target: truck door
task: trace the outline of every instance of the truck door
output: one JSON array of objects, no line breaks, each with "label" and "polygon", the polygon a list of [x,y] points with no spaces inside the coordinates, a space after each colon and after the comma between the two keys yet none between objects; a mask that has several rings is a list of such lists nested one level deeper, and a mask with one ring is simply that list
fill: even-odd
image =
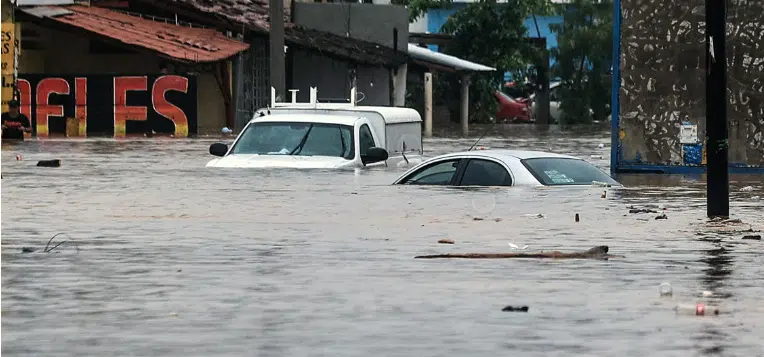
[{"label": "truck door", "polygon": [[[380,145],[378,136],[374,135],[373,130],[368,123],[362,123],[359,127],[358,135],[359,141],[359,156],[365,154],[370,147],[384,147],[384,145]],[[372,163],[366,166],[384,165],[386,161],[381,161],[383,162]]]}]

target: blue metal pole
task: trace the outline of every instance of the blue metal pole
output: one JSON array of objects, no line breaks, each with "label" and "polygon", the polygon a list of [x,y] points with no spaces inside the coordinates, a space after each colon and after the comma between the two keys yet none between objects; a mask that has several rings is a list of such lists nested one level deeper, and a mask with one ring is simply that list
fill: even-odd
[{"label": "blue metal pole", "polygon": [[611,147],[610,170],[611,176],[615,175],[618,164],[619,140],[619,115],[620,111],[619,94],[621,83],[620,61],[621,47],[621,0],[614,0],[613,5],[613,49],[611,87]]}]

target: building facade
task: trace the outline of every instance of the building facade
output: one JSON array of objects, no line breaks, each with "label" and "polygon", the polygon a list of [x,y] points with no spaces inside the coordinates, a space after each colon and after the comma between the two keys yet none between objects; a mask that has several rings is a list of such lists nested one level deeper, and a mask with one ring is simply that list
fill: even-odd
[{"label": "building facade", "polygon": [[121,9],[73,4],[61,0],[62,5],[48,6],[25,6],[14,9],[14,23],[20,30],[20,51],[15,89],[21,104],[21,110],[33,123],[33,135],[41,138],[63,136],[147,136],[162,135],[178,137],[193,136],[200,132],[217,130],[226,124],[226,97],[230,98],[230,58],[249,47],[246,43],[228,37],[218,31],[173,19],[148,17]]}]

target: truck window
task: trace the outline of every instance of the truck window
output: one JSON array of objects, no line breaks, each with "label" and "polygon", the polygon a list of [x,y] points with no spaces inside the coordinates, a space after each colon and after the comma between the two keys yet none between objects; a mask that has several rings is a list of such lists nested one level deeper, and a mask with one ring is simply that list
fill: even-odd
[{"label": "truck window", "polygon": [[374,140],[373,136],[368,125],[364,123],[359,129],[360,155],[365,155],[368,149],[368,148],[376,146]]}]

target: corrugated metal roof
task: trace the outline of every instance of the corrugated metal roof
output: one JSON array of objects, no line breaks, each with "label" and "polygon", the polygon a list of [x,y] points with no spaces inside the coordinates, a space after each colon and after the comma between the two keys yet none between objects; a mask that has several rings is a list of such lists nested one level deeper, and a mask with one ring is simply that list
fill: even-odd
[{"label": "corrugated metal roof", "polygon": [[[396,51],[392,48],[361,40],[337,35],[327,32],[299,27],[289,21],[290,9],[285,5],[284,9],[285,17],[285,42],[290,46],[294,46],[317,53],[323,56],[378,66],[397,66],[406,62],[408,58],[405,51],[401,50]],[[190,11],[204,17],[198,21],[204,21],[212,26],[218,26],[222,23],[233,22],[245,28],[263,33],[269,32],[269,0],[263,0],[138,0],[150,6],[172,11]]]},{"label": "corrugated metal roof", "polygon": [[56,5],[70,5],[74,4],[74,0],[16,0],[16,6],[35,6]]},{"label": "corrugated metal roof", "polygon": [[463,71],[496,71],[496,69],[491,67],[461,59],[457,57],[437,52],[432,51],[427,48],[423,48],[413,44],[408,44],[408,50],[409,56],[417,60],[452,68]]},{"label": "corrugated metal roof", "polygon": [[[224,17],[234,22],[251,26],[262,31],[267,31],[270,29],[269,16],[269,0],[171,0],[170,2],[187,6],[199,11]],[[285,29],[294,25],[291,22],[290,7],[285,2],[284,11],[284,15]],[[145,0],[144,1],[154,2],[158,0]]]},{"label": "corrugated metal roof", "polygon": [[103,8],[75,5],[56,8],[70,10],[69,14],[47,17],[55,21],[86,30],[90,32],[116,40],[128,45],[137,46],[154,51],[175,59],[190,62],[214,62],[226,59],[250,47],[247,44],[228,37],[212,29],[188,27],[162,21],[158,21]]}]

